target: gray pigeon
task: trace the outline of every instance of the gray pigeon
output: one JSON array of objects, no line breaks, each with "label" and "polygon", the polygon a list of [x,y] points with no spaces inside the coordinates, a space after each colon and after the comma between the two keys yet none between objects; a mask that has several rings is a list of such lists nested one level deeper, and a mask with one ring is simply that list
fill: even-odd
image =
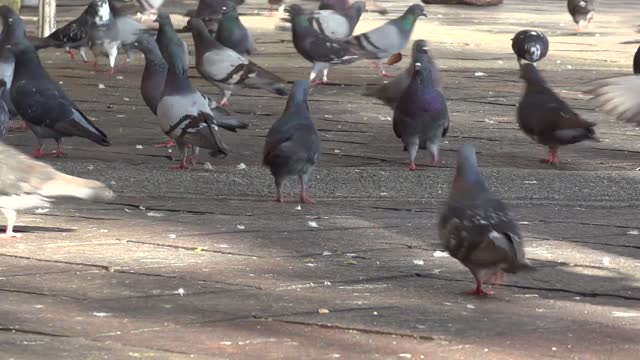
[{"label": "gray pigeon", "polygon": [[595,13],[595,0],[567,0],[567,6],[568,10],[574,21],[577,25],[577,31],[581,32],[584,25],[589,25],[593,20]]},{"label": "gray pigeon", "polygon": [[195,46],[196,58],[196,67],[199,73],[207,80],[224,91],[224,96],[219,105],[227,105],[233,89],[237,86],[255,89],[262,89],[281,96],[287,95],[286,82],[276,75],[262,68],[233,50],[223,46],[209,34],[203,22],[196,18],[191,18],[188,23],[192,31]]},{"label": "gray pigeon", "polygon": [[239,18],[239,15],[237,9],[234,5],[230,5],[227,7],[223,8],[222,18],[215,34],[215,39],[224,46],[233,50],[242,56],[247,57],[256,53],[256,46],[255,41],[250,33],[242,23]]},{"label": "gray pigeon", "polygon": [[[86,138],[100,145],[106,146],[110,145],[105,133],[96,127],[65,94],[57,82],[52,80],[41,64],[36,49],[23,37],[10,48],[16,59],[13,83],[11,87],[11,99],[17,111],[38,139],[39,147],[34,156],[39,157],[48,155],[42,152],[43,144],[42,139],[51,138],[55,139],[58,145],[57,150],[50,154],[59,157],[64,155],[62,148],[62,138],[76,136]],[[0,10],[0,15],[3,19],[4,23],[24,29],[21,19],[14,11],[4,5]]]},{"label": "gray pigeon", "polygon": [[525,62],[521,69],[521,75],[526,83],[525,91],[517,109],[517,118],[519,126],[524,133],[539,143],[549,147],[549,156],[544,162],[555,164],[559,163],[558,151],[560,146],[572,144],[587,140],[599,141],[596,137],[593,127],[597,124],[584,120],[567,105],[549,86],[533,64]]},{"label": "gray pigeon", "polygon": [[[0,100],[0,138],[6,136],[10,128],[11,122],[11,116],[8,109],[7,105],[5,104],[3,100]],[[4,98],[4,93],[8,93],[9,91],[4,80],[0,79],[0,93]]]},{"label": "gray pigeon", "polygon": [[504,272],[515,273],[532,268],[525,257],[523,242],[517,225],[511,217],[505,204],[493,194],[486,186],[479,171],[474,147],[470,145],[463,145],[458,152],[456,173],[447,204],[439,219],[438,229],[441,242],[450,255],[459,261],[470,270],[476,281],[476,288],[467,294],[482,296],[493,294],[481,288],[484,281],[500,281]]},{"label": "gray pigeon", "polygon": [[[362,14],[366,9],[365,1],[356,1],[344,10],[329,10],[331,9],[316,10],[307,16],[308,20],[313,28],[317,31],[333,39],[344,40],[351,36]],[[289,22],[291,20],[283,20]]]},{"label": "gray pigeon", "polygon": [[593,86],[589,91],[593,96],[592,100],[599,109],[616,117],[618,120],[636,124],[640,127],[640,99],[637,94],[640,94],[640,76],[636,75],[625,76],[610,78],[596,81]]},{"label": "gray pigeon", "polygon": [[0,142],[0,209],[7,219],[6,233],[0,235],[3,238],[17,237],[21,236],[13,231],[18,211],[38,207],[48,207],[53,197],[73,197],[90,200],[105,201],[113,199],[115,195],[102,183],[95,181],[72,176],[59,172],[48,165],[30,158],[12,147]]},{"label": "gray pigeon", "polygon": [[382,76],[390,76],[385,72],[382,60],[387,58],[393,55],[401,59],[401,52],[407,45],[409,41],[418,17],[423,16],[427,16],[422,5],[416,4],[412,4],[401,16],[386,23],[381,26],[367,32],[351,37],[347,42],[359,50],[368,54],[365,58],[375,60],[376,65]]},{"label": "gray pigeon", "polygon": [[[185,66],[189,67],[189,54],[188,47],[185,41],[178,37],[175,39],[166,32],[158,31],[156,38],[156,41],[161,52],[161,53],[167,62],[166,55],[165,50],[171,47],[170,43],[173,41],[176,41],[181,49],[182,61],[185,65]],[[161,26],[167,28],[171,27],[173,30],[173,25],[171,19],[169,15],[165,13],[159,13],[157,17],[154,21],[159,24],[159,30]]]},{"label": "gray pigeon", "polygon": [[94,55],[93,67],[97,69],[97,61],[100,56],[105,56],[109,58],[110,71],[111,75],[115,72],[116,60],[120,44],[118,31],[118,27],[112,14],[110,8],[109,0],[91,0],[96,2],[96,16],[90,20],[88,28],[87,41],[87,45]]},{"label": "gray pigeon", "polygon": [[291,18],[293,42],[296,49],[305,59],[313,63],[313,68],[310,74],[310,81],[313,81],[322,70],[322,81],[314,81],[313,84],[328,82],[327,76],[330,64],[350,64],[360,59],[359,55],[346,44],[337,40],[332,39],[314,29],[308,21],[303,9],[300,5],[294,4],[289,9]]},{"label": "gray pigeon", "polygon": [[542,32],[534,30],[522,30],[517,32],[512,39],[512,49],[517,58],[518,63],[520,66],[523,59],[532,63],[535,63],[543,59],[548,54],[549,44],[547,37]]},{"label": "gray pigeon", "polygon": [[309,82],[302,80],[298,80],[293,85],[283,114],[273,125],[267,134],[263,156],[263,165],[268,166],[274,178],[277,193],[276,202],[283,202],[281,190],[283,182],[287,177],[295,176],[299,178],[301,187],[300,198],[300,203],[315,203],[308,196],[306,188],[310,173],[319,160],[320,152],[320,143],[319,136],[310,114],[307,102],[309,87]]},{"label": "gray pigeon", "polygon": [[449,126],[449,118],[446,100],[441,91],[435,87],[430,66],[423,66],[417,62],[409,85],[398,100],[394,110],[393,121],[393,129],[396,136],[401,139],[410,156],[409,171],[416,171],[415,158],[418,149],[425,149],[430,152],[432,159],[432,165],[437,165],[439,157],[439,143],[447,134]]},{"label": "gray pigeon", "polygon": [[0,12],[6,14],[6,16],[2,16],[3,21],[1,38],[0,39],[0,80],[4,80],[6,90],[1,94],[0,98],[8,108],[11,118],[17,117],[17,113],[11,100],[10,89],[13,81],[15,64],[15,58],[10,48],[15,42],[25,41],[25,30],[21,22],[20,23],[6,22],[15,15],[11,9],[6,9],[2,8]]},{"label": "gray pigeon", "polygon": [[[161,127],[165,134],[174,139],[181,153],[181,161],[176,169],[188,169],[186,146],[191,145],[191,154],[190,159],[191,165],[195,166],[200,146],[210,150],[210,155],[214,157],[226,156],[229,152],[228,147],[223,143],[218,130],[218,124],[205,97],[193,88],[188,76],[188,68],[184,61],[184,54],[181,40],[176,33],[170,21],[159,21],[158,37],[162,37],[164,41],[160,44],[160,50],[163,55],[168,66],[166,78],[161,98],[157,108],[157,114]],[[241,126],[246,128],[246,123]]]},{"label": "gray pigeon", "polygon": [[374,97],[382,101],[389,107],[394,108],[398,100],[410,83],[414,71],[415,63],[419,63],[423,67],[429,67],[431,70],[433,85],[442,92],[442,87],[435,63],[429,52],[428,43],[424,40],[417,40],[413,42],[412,53],[412,57],[410,65],[401,73],[392,80],[381,85],[367,88],[364,94],[366,96]]}]

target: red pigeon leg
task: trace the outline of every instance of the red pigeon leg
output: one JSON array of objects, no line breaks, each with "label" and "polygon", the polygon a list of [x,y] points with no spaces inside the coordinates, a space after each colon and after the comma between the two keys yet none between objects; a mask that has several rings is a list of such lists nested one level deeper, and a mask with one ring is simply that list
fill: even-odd
[{"label": "red pigeon leg", "polygon": [[2,211],[7,219],[7,223],[6,230],[4,234],[0,234],[0,238],[11,238],[20,237],[21,235],[14,232],[13,233],[14,224],[15,226],[16,216],[17,214],[15,210],[6,209],[2,209]]},{"label": "red pigeon leg", "polygon": [[154,145],[154,147],[159,148],[167,148],[174,147],[176,146],[176,142],[171,138],[170,137],[167,141],[167,142]]},{"label": "red pigeon leg", "polygon": [[67,155],[65,153],[63,150],[63,148],[62,141],[59,141],[58,144],[57,149],[49,154],[51,156],[57,158],[61,158]]},{"label": "red pigeon leg", "polygon": [[186,159],[187,158],[183,159],[182,159],[178,165],[171,168],[178,170],[188,170],[189,168],[189,166]]},{"label": "red pigeon leg", "polygon": [[416,171],[417,169],[416,165],[414,161],[410,161],[410,164],[408,168],[409,171]]},{"label": "red pigeon leg", "polygon": [[466,292],[466,294],[470,295],[481,296],[486,296],[491,295],[494,293],[491,291],[487,291],[483,289],[482,288],[482,282],[481,280],[477,278],[476,281],[476,288],[472,290]]},{"label": "red pigeon leg", "polygon": [[67,48],[66,51],[68,55],[69,55],[71,60],[73,61],[75,60],[75,56],[71,49]]},{"label": "red pigeon leg", "polygon": [[44,144],[40,144],[40,145],[37,149],[32,156],[35,158],[42,158],[48,155],[46,154],[48,153],[43,152]]},{"label": "red pigeon leg", "polygon": [[301,186],[300,198],[300,202],[304,204],[315,204],[315,201],[310,198],[306,190],[306,186],[305,182],[307,175],[304,175],[299,177],[300,178]]}]

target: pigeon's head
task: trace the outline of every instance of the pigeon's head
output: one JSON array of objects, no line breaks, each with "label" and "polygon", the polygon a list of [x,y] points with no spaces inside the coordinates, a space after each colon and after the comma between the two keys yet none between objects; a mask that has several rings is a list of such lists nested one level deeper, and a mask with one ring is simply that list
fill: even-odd
[{"label": "pigeon's head", "polygon": [[94,0],[95,4],[96,11],[94,19],[96,24],[100,25],[105,24],[109,22],[111,18],[111,9],[108,0]]},{"label": "pigeon's head", "polygon": [[232,2],[225,2],[222,6],[220,10],[220,11],[223,15],[223,17],[238,17],[239,15],[237,10],[237,6]]},{"label": "pigeon's head", "polygon": [[154,46],[157,47],[157,44],[155,40],[152,36],[145,34],[141,34],[143,35],[138,36],[134,42],[132,44],[134,48],[144,53],[145,53],[150,50],[153,49]]},{"label": "pigeon's head", "polygon": [[294,4],[289,7],[288,11],[291,18],[296,18],[304,15],[304,10],[301,5],[296,4]]},{"label": "pigeon's head", "polygon": [[427,41],[420,39],[422,40],[418,40],[414,41],[412,48],[413,59],[415,60],[417,54],[428,54],[429,48]]},{"label": "pigeon's head", "polygon": [[415,18],[422,16],[427,17],[427,15],[423,6],[419,4],[413,4],[406,10],[404,15],[407,15],[412,17]]},{"label": "pigeon's head", "polygon": [[16,36],[26,38],[26,31],[23,24],[21,19],[17,13],[13,9],[8,6],[0,6],[0,18],[2,18],[2,39],[6,38],[10,42],[16,40]]},{"label": "pigeon's head", "polygon": [[172,22],[170,16],[166,13],[158,13],[158,15],[154,21],[155,22],[156,22],[161,26],[169,26],[173,27]]},{"label": "pigeon's head", "polygon": [[5,23],[10,23],[14,21],[18,16],[16,12],[10,7],[9,6],[3,5],[4,6],[0,6],[0,15]]}]

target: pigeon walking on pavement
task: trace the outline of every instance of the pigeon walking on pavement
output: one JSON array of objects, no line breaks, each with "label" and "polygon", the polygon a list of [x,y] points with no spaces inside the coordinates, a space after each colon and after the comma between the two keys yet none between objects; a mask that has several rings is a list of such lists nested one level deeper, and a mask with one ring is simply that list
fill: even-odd
[{"label": "pigeon walking on pavement", "polygon": [[517,32],[512,39],[512,49],[517,58],[518,65],[521,65],[523,59],[534,64],[542,59],[548,54],[549,44],[547,37],[542,32],[534,30],[522,30]]},{"label": "pigeon walking on pavement", "polygon": [[13,231],[18,211],[38,207],[49,207],[53,197],[74,197],[82,199],[98,201],[108,201],[115,197],[114,193],[103,184],[97,181],[71,176],[57,171],[49,165],[30,158],[12,147],[0,142],[0,209],[7,220],[6,230],[4,234],[0,234],[0,238],[20,237],[21,235]]},{"label": "pigeon walking on pavement", "polygon": [[409,85],[399,98],[394,110],[393,121],[393,129],[396,136],[401,139],[410,156],[409,171],[416,171],[415,157],[419,149],[426,149],[431,155],[431,165],[437,165],[439,158],[439,143],[446,136],[449,126],[449,118],[446,100],[441,91],[436,88],[433,81],[432,70],[429,65],[423,66],[416,61],[413,74]]},{"label": "pigeon walking on pavement", "polygon": [[235,51],[242,56],[247,57],[256,54],[256,46],[255,41],[250,33],[240,20],[237,9],[233,4],[223,9],[222,17],[215,35],[216,40],[222,45]]},{"label": "pigeon walking on pavement", "polygon": [[393,109],[401,96],[411,81],[416,63],[420,63],[421,67],[429,67],[431,70],[433,85],[442,92],[442,87],[435,63],[429,52],[429,47],[427,41],[423,40],[417,40],[413,42],[412,51],[412,56],[410,65],[400,74],[390,81],[380,85],[367,88],[364,94],[366,96],[374,97],[382,101],[388,106]]},{"label": "pigeon walking on pavement", "polygon": [[510,215],[505,203],[496,197],[486,186],[479,171],[474,147],[467,144],[458,149],[456,172],[448,201],[440,217],[438,225],[439,235],[442,244],[452,257],[456,259],[469,269],[476,281],[476,288],[467,294],[482,296],[493,294],[482,288],[483,282],[491,281],[500,282],[504,272],[513,273],[533,269],[526,259],[522,238],[517,225]]},{"label": "pigeon walking on pavement", "polygon": [[298,80],[293,85],[283,114],[273,125],[267,134],[263,156],[263,165],[268,166],[274,178],[277,194],[275,201],[284,202],[281,189],[284,181],[287,177],[295,176],[299,178],[301,188],[300,193],[300,202],[307,204],[315,202],[308,196],[306,187],[312,170],[319,162],[320,150],[320,139],[312,119],[307,102],[309,90],[309,82],[304,80]]},{"label": "pigeon walking on pavement", "polygon": [[313,68],[310,74],[310,81],[313,81],[322,71],[322,80],[313,82],[312,84],[323,83],[329,82],[327,76],[330,64],[350,64],[360,59],[359,55],[346,44],[337,40],[332,39],[314,29],[309,22],[305,15],[304,10],[300,5],[294,4],[290,8],[293,42],[296,49],[305,59],[313,63]]},{"label": "pigeon walking on pavement", "polygon": [[588,25],[592,22],[595,14],[595,0],[567,0],[567,6],[568,10],[574,21],[577,25],[577,31],[581,33],[583,26]]},{"label": "pigeon walking on pavement", "polygon": [[377,68],[382,76],[389,76],[384,69],[383,60],[392,56],[395,58],[394,63],[400,61],[402,56],[400,53],[407,45],[409,41],[418,17],[422,16],[427,17],[423,6],[418,4],[412,4],[401,16],[365,33],[353,36],[348,41],[350,45],[368,54],[365,58],[374,60]]},{"label": "pigeon walking on pavement", "polygon": [[535,66],[530,63],[524,63],[521,68],[521,75],[526,84],[525,90],[517,109],[517,119],[519,126],[524,133],[540,144],[547,146],[549,150],[548,158],[544,162],[555,165],[559,163],[558,151],[560,146],[574,144],[586,140],[599,141],[596,136],[594,128],[596,124],[583,119],[568,106],[548,85]]},{"label": "pigeon walking on pavement", "polygon": [[255,89],[262,89],[281,96],[287,95],[286,82],[276,75],[262,68],[236,52],[222,45],[209,34],[203,22],[196,18],[191,18],[189,22],[195,46],[196,58],[196,68],[203,78],[224,91],[224,96],[219,105],[227,105],[233,89],[237,86]]}]

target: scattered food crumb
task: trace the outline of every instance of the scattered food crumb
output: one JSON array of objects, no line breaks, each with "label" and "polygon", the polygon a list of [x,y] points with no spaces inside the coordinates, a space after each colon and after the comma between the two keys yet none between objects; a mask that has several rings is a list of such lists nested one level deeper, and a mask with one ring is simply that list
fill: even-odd
[{"label": "scattered food crumb", "polygon": [[434,257],[446,257],[450,256],[447,252],[439,251],[435,251],[433,254]]},{"label": "scattered food crumb", "polygon": [[606,266],[609,266],[610,262],[610,258],[608,257],[604,257],[602,261],[604,262],[602,263]]},{"label": "scattered food crumb", "polygon": [[467,304],[466,307],[470,309],[475,309],[475,306],[471,304]]},{"label": "scattered food crumb", "polygon": [[402,353],[397,355],[400,357],[405,358],[410,358],[408,359],[412,358],[412,355],[407,353]]},{"label": "scattered food crumb", "polygon": [[147,209],[143,206],[141,204],[138,208],[141,210],[143,210],[143,211]]},{"label": "scattered food crumb", "polygon": [[213,170],[213,167],[211,163],[210,162],[206,162],[203,164],[203,168],[207,170]]},{"label": "scattered food crumb", "polygon": [[632,235],[638,235],[639,233],[639,231],[637,230],[631,230],[629,231],[625,234]]},{"label": "scattered food crumb", "polygon": [[106,88],[104,84],[103,83],[99,83],[98,86],[99,89],[103,89]]},{"label": "scattered food crumb", "polygon": [[245,225],[243,224],[237,224],[237,229],[243,230],[245,229]]},{"label": "scattered food crumb", "polygon": [[179,288],[176,293],[180,295],[180,296],[184,296],[185,292],[186,291],[182,288]]},{"label": "scattered food crumb", "polygon": [[332,255],[332,253],[328,251],[323,251],[322,256],[327,256]]},{"label": "scattered food crumb", "polygon": [[136,149],[142,149],[143,147],[143,146],[138,144],[137,146],[136,144]]},{"label": "scattered food crumb", "polygon": [[248,167],[243,163],[239,163],[241,164],[236,165],[236,168],[240,170],[245,169]]},{"label": "scattered food crumb", "polygon": [[156,212],[151,211],[147,213],[147,216],[152,217],[161,217],[165,216],[164,214]]},{"label": "scattered food crumb", "polygon": [[107,317],[112,315],[111,313],[101,312],[94,312],[93,315],[99,317]]},{"label": "scattered food crumb", "polygon": [[319,310],[318,308],[318,312],[321,314],[327,314],[331,312],[328,309],[324,308],[320,308]]},{"label": "scattered food crumb", "polygon": [[474,76],[479,77],[484,77],[489,76],[486,73],[482,72],[476,72],[475,71]]},{"label": "scattered food crumb", "polygon": [[316,228],[320,226],[316,223],[318,222],[312,221],[308,221],[307,225],[308,223],[308,227],[309,226],[313,228]]},{"label": "scattered food crumb", "polygon": [[169,234],[168,237],[172,239],[175,239],[176,238],[176,234]]},{"label": "scattered food crumb", "polygon": [[356,265],[358,264],[357,261],[353,260],[354,259],[350,259],[346,261],[345,264],[350,265]]},{"label": "scattered food crumb", "polygon": [[37,209],[36,209],[35,213],[39,214],[41,213],[45,213],[49,211],[49,209],[43,208],[39,208]]},{"label": "scattered food crumb", "polygon": [[197,247],[195,250],[195,252],[199,252],[198,253],[202,252],[208,248],[204,247]]},{"label": "scattered food crumb", "polygon": [[615,317],[640,317],[640,313],[639,313],[619,312],[615,311],[611,314]]},{"label": "scattered food crumb", "polygon": [[418,265],[424,265],[424,260],[420,259],[414,259],[413,262],[413,264]]}]

